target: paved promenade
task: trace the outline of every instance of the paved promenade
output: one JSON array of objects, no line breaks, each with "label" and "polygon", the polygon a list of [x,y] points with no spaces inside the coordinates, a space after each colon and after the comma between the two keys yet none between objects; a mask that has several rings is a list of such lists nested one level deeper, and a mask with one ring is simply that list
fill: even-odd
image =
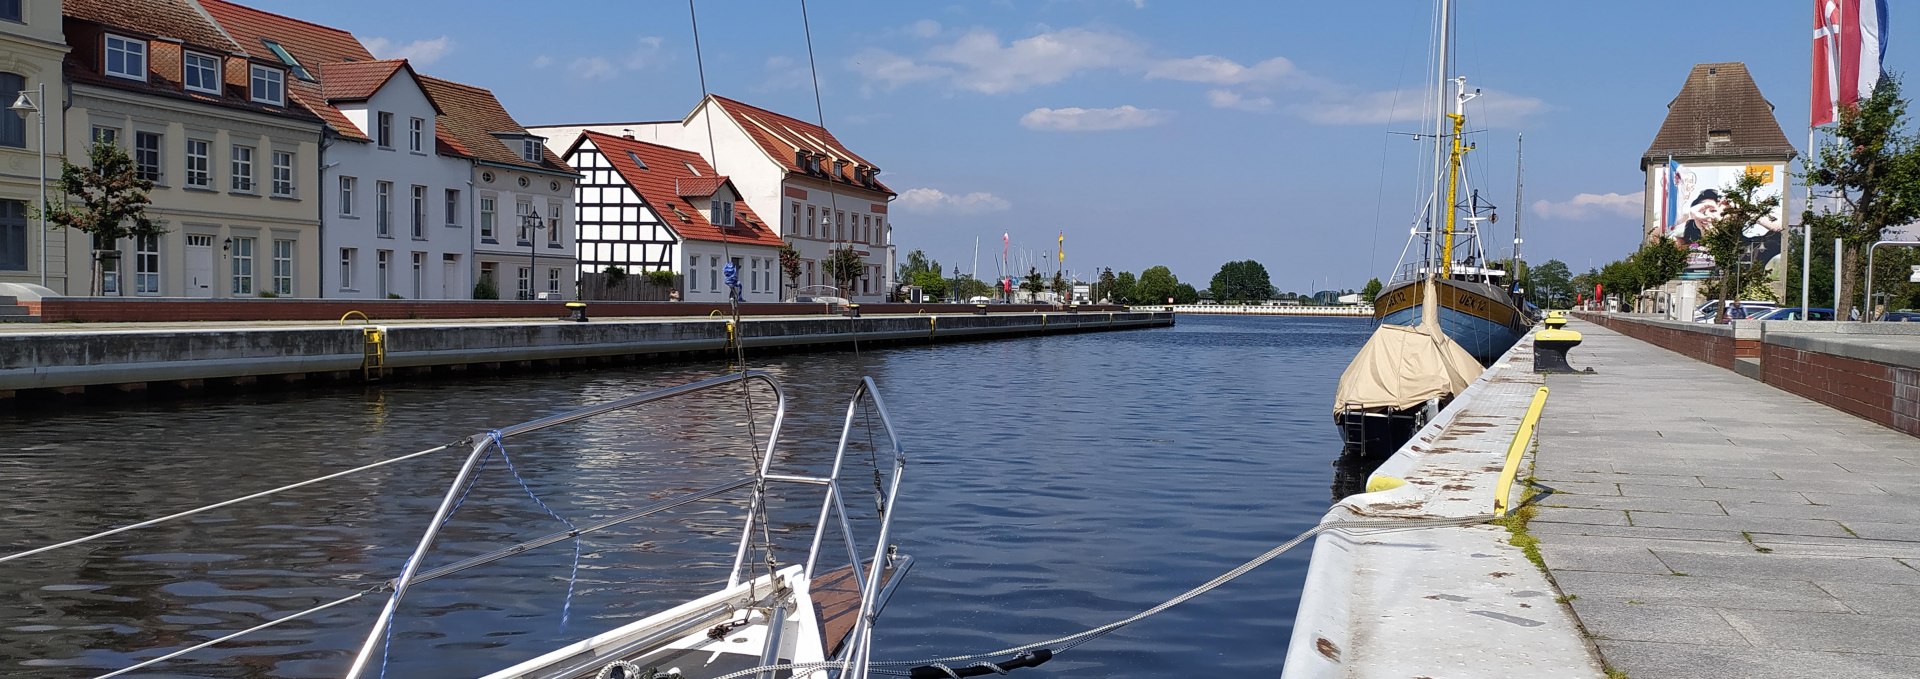
[{"label": "paved promenade", "polygon": [[1535,473],[1540,484],[1554,488],[1531,525],[1552,575],[1606,661],[1633,679],[1848,677],[1920,677],[1920,497],[1920,440],[1715,367],[1578,320],[1569,327],[1586,335],[1570,362],[1599,371],[1599,375],[1550,377],[1552,395],[1541,425]]}]

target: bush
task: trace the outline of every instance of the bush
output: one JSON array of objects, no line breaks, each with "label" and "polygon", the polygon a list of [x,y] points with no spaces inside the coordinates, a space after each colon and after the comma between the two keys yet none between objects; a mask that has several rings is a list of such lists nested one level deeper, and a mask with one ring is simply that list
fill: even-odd
[{"label": "bush", "polygon": [[260,298],[277,298],[279,295],[273,292],[269,291],[260,291],[257,296]]},{"label": "bush", "polygon": [[482,277],[475,285],[473,291],[473,299],[480,300],[499,300],[499,293],[491,278]]},{"label": "bush", "polygon": [[649,283],[659,287],[672,288],[677,286],[677,277],[671,270],[654,270],[646,273],[645,276]]},{"label": "bush", "polygon": [[389,299],[405,299],[404,297],[395,293],[389,293],[386,298]]},{"label": "bush", "polygon": [[604,282],[605,286],[609,288],[619,287],[628,276],[628,272],[621,266],[612,266],[603,270]]}]

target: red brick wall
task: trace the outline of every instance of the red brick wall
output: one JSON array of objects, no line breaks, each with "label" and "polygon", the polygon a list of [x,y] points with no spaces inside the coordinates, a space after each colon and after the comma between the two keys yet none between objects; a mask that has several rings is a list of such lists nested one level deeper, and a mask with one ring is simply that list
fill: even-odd
[{"label": "red brick wall", "polygon": [[[375,320],[500,318],[561,318],[569,315],[563,301],[378,300],[236,299],[149,299],[49,298],[36,302],[21,302],[44,322],[167,322],[190,321],[336,321],[350,311],[360,311]],[[726,304],[678,302],[619,302],[597,301],[588,303],[589,317],[701,316],[730,313]],[[977,309],[972,305],[930,304],[862,304],[862,314],[943,313],[972,313]],[[800,315],[828,313],[824,304],[755,303],[741,305],[742,315]],[[1048,311],[1053,307],[1037,305],[989,305],[989,312]],[[1089,312],[1123,311],[1125,307],[1113,306],[1078,307]]]},{"label": "red brick wall", "polygon": [[1911,435],[1920,436],[1920,401],[1916,401],[1913,386],[1920,383],[1920,370],[1770,344],[1765,346],[1762,359],[1764,381],[1768,384]]},{"label": "red brick wall", "polygon": [[1760,356],[1760,342],[1756,339],[1739,339],[1709,332],[1704,328],[1697,330],[1685,330],[1650,324],[1616,316],[1582,313],[1578,317],[1626,335],[1698,360],[1732,370],[1735,357],[1756,358]]}]

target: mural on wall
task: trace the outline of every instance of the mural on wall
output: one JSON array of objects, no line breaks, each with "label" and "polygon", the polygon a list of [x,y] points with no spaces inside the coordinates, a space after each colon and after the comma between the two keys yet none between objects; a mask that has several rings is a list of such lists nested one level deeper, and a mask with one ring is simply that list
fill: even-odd
[{"label": "mural on wall", "polygon": [[[1783,165],[1686,166],[1670,160],[1661,173],[1662,235],[1673,239],[1690,252],[1682,279],[1702,279],[1711,277],[1715,268],[1713,261],[1700,242],[1703,234],[1727,207],[1723,192],[1746,173],[1758,173],[1766,180],[1754,196],[1755,201],[1781,195],[1785,170]],[[1785,223],[1781,209],[1777,209],[1743,232],[1742,237],[1747,249],[1742,261],[1768,268],[1778,276]]]}]

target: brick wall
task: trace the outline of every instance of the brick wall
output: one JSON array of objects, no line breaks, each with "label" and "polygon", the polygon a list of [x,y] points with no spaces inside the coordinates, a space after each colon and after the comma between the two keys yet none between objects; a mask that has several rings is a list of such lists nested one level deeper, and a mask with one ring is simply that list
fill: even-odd
[{"label": "brick wall", "polygon": [[[509,318],[561,318],[570,315],[561,301],[237,299],[184,299],[180,298],[118,299],[49,297],[39,301],[20,303],[45,322],[301,321],[336,321],[350,311],[360,311],[373,320]],[[590,317],[702,316],[731,313],[727,305],[718,303],[589,301],[588,310]],[[977,310],[973,305],[933,304],[862,304],[862,314],[971,313]],[[830,313],[824,304],[757,303],[740,305],[742,315],[801,315]],[[1052,306],[995,304],[988,307],[989,312],[1052,311]],[[1105,305],[1078,307],[1081,312],[1125,311],[1124,307]]]},{"label": "brick wall", "polygon": [[1615,315],[1580,313],[1578,317],[1626,335],[1698,360],[1732,370],[1736,358],[1761,358],[1760,340],[1754,338],[1736,338],[1725,333],[1725,326],[1702,325],[1698,328],[1678,328],[1644,322]]},{"label": "brick wall", "polygon": [[1776,344],[1766,344],[1762,358],[1763,379],[1767,384],[1911,435],[1920,436],[1920,419],[1914,415],[1920,411],[1920,370],[1793,348]]}]

